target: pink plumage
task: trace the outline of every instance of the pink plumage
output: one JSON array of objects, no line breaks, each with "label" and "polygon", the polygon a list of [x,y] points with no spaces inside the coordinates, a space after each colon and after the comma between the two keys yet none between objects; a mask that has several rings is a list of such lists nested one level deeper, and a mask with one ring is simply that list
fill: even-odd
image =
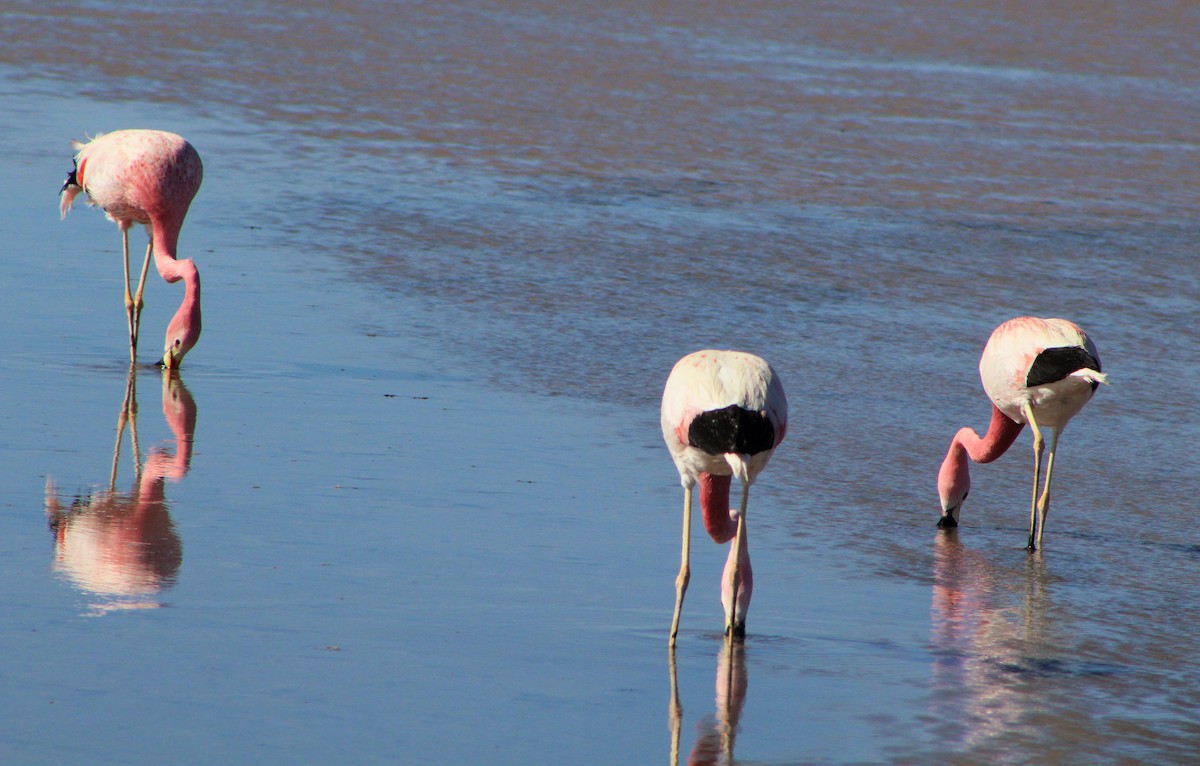
[{"label": "pink plumage", "polygon": [[[722,581],[722,602],[725,609],[726,636],[743,637],[745,618],[754,585],[746,538],[746,508],[749,489],[785,435],[787,428],[787,402],[781,381],[765,360],[751,354],[735,351],[704,350],[689,354],[676,363],[666,383],[661,406],[661,422],[664,439],[679,472],[684,492],[683,546],[681,566],[676,582],[677,598],[669,642],[674,646],[683,602],[690,576],[689,559],[692,488],[699,482],[703,520],[708,533],[718,544],[733,540]],[[742,489],[740,509],[731,511],[729,497],[732,477],[737,476]]]},{"label": "pink plumage", "polygon": [[[74,142],[76,168],[69,174],[61,192],[60,212],[64,218],[79,191],[87,192],[90,203],[101,207],[122,233],[125,269],[125,302],[129,328],[131,363],[135,361],[145,276],[152,256],[159,274],[168,282],[185,281],[184,299],[168,327],[162,365],[176,368],[196,342],[201,332],[200,283],[197,269],[191,260],[177,260],[176,251],[179,233],[190,204],[201,184],[203,172],[199,155],[187,141],[175,134],[156,130],[121,130],[100,135],[88,142]],[[149,227],[150,240],[136,292],[130,290],[128,231],[136,223]]]},{"label": "pink plumage", "polygon": [[[1035,464],[1028,547],[1031,551],[1040,546],[1049,503],[1051,476],[1059,435],[1069,420],[1087,403],[1100,383],[1106,383],[1096,347],[1080,327],[1068,320],[1019,317],[999,325],[988,340],[980,361],[980,376],[993,406],[991,422],[984,438],[968,427],[957,431],[939,472],[938,485],[942,509],[941,527],[956,528],[962,505],[970,489],[968,457],[976,463],[988,463],[998,458],[1010,447],[1026,423],[1034,432]],[[1039,497],[1041,463],[1044,450],[1041,428],[1050,428],[1052,433],[1044,487]]]}]

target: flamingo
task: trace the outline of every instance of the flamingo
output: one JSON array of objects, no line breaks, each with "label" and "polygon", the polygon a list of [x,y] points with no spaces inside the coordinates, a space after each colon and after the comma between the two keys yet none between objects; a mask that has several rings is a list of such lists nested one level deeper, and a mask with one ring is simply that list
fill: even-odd
[{"label": "flamingo", "polygon": [[[664,439],[680,474],[684,495],[681,569],[676,580],[676,600],[669,644],[675,644],[683,601],[690,578],[689,562],[692,490],[699,481],[701,506],[705,528],[716,543],[732,542],[722,581],[722,602],[725,613],[725,634],[729,639],[745,637],[745,618],[751,599],[753,581],[746,539],[746,512],[749,489],[785,436],[787,424],[787,402],[781,381],[765,360],[747,352],[704,350],[687,355],[677,362],[668,378],[662,399],[661,422]],[[731,512],[729,498],[732,476],[737,475],[742,490],[739,511]]]},{"label": "flamingo", "polygon": [[[99,135],[87,142],[71,142],[77,153],[74,166],[60,192],[60,212],[64,219],[79,191],[86,191],[90,203],[104,209],[107,218],[118,224],[123,240],[126,309],[129,329],[131,364],[135,362],[145,279],[152,254],[159,274],[169,283],[184,280],[184,299],[168,327],[162,366],[176,369],[201,334],[200,279],[194,261],[176,259],[176,246],[183,220],[202,180],[202,163],[196,150],[183,138],[167,131],[126,129]],[[136,292],[131,294],[128,231],[134,223],[149,226],[150,239]]]},{"label": "flamingo", "polygon": [[[1068,421],[1089,401],[1100,383],[1107,383],[1095,345],[1079,326],[1062,318],[1017,317],[996,327],[985,347],[980,362],[980,373],[985,390],[992,403],[992,416],[986,435],[981,439],[975,431],[965,426],[955,434],[937,477],[943,515],[937,525],[944,528],[957,527],[960,510],[970,488],[968,456],[977,463],[991,463],[1009,448],[1027,422],[1034,436],[1034,475],[1027,549],[1032,552],[1040,548],[1049,504],[1051,476],[1059,436]],[[1044,488],[1038,496],[1044,444],[1042,428],[1052,431]]]}]

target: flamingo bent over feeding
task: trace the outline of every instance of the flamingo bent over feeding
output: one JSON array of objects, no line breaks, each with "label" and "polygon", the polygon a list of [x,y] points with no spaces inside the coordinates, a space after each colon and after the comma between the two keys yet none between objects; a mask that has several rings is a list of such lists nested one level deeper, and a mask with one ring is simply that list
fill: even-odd
[{"label": "flamingo bent over feeding", "polygon": [[[74,168],[61,189],[60,211],[64,219],[78,193],[85,190],[91,203],[103,209],[107,217],[118,225],[123,239],[125,282],[125,302],[129,328],[131,364],[135,362],[144,284],[151,255],[160,274],[167,282],[185,281],[184,300],[168,326],[162,366],[176,368],[201,335],[200,280],[193,261],[176,259],[176,246],[183,220],[202,180],[202,163],[196,150],[179,135],[155,130],[121,130],[99,135],[86,143],[72,142],[77,152]],[[130,291],[128,230],[134,223],[149,226],[150,241],[135,294]]]},{"label": "flamingo bent over feeding", "polygon": [[[956,528],[960,510],[970,488],[968,457],[978,463],[989,463],[1005,453],[1027,422],[1033,431],[1035,461],[1028,547],[1031,552],[1040,547],[1049,504],[1051,476],[1059,435],[1069,420],[1089,401],[1099,384],[1108,382],[1102,371],[1097,349],[1081,328],[1066,319],[1054,318],[1018,317],[998,326],[986,344],[980,362],[980,373],[985,391],[993,403],[991,422],[982,440],[974,430],[964,427],[956,433],[937,476],[942,512],[938,527]],[[1044,487],[1039,497],[1039,483],[1044,444],[1042,428],[1052,430]]]},{"label": "flamingo bent over feeding", "polygon": [[[661,423],[664,438],[680,475],[684,496],[681,567],[676,582],[677,594],[669,645],[675,644],[682,606],[690,577],[689,560],[692,490],[700,483],[700,500],[705,528],[716,543],[732,542],[722,581],[722,601],[725,613],[725,633],[730,639],[743,637],[753,583],[746,537],[746,512],[749,489],[785,436],[787,425],[787,402],[781,381],[765,360],[745,352],[705,350],[687,355],[677,362],[667,380],[662,400]],[[730,508],[729,493],[734,474],[741,485],[741,503],[736,513]]]}]

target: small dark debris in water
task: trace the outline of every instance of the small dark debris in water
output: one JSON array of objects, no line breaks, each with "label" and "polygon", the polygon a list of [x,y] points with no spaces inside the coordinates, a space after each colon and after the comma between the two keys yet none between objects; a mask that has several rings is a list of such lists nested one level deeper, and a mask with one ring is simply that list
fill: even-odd
[{"label": "small dark debris in water", "polygon": [[386,398],[396,398],[399,396],[395,394],[384,394],[383,396]]},{"label": "small dark debris in water", "polygon": [[321,648],[324,649],[322,650],[336,652],[340,652],[341,650],[340,646],[336,645],[327,645]]}]

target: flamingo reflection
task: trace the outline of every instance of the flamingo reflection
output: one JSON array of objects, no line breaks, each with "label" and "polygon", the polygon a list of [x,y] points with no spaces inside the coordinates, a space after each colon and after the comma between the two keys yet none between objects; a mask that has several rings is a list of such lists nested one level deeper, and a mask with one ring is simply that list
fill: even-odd
[{"label": "flamingo reflection", "polygon": [[[176,370],[162,370],[162,396],[164,417],[174,436],[174,450],[163,443],[152,448],[143,463],[137,436],[136,368],[131,366],[118,422],[108,486],[65,501],[59,497],[51,478],[46,479],[45,510],[55,541],[54,571],[61,574],[80,590],[101,598],[101,603],[92,605],[99,615],[112,610],[158,607],[157,594],[173,585],[182,560],[182,543],[170,517],[164,491],[165,480],[180,481],[189,471],[196,417],[196,403]],[[116,490],[116,483],[125,430],[129,428],[135,475],[134,485],[128,493]]]},{"label": "flamingo reflection", "polygon": [[[688,757],[687,764],[691,766],[711,766],[734,763],[734,745],[748,686],[745,665],[744,644],[727,642],[723,644],[718,659],[716,678],[716,709],[714,715],[705,717],[698,725],[699,736]],[[669,653],[671,699],[669,709],[672,737],[670,766],[678,766],[683,712],[678,690],[675,653],[673,646]]]},{"label": "flamingo reflection", "polygon": [[1063,662],[1054,659],[1055,649],[1050,637],[1052,608],[1046,586],[1047,574],[1040,553],[1009,567],[992,562],[986,555],[964,548],[955,534],[942,534],[936,538],[933,558],[932,629],[931,641],[935,659],[932,670],[931,713],[938,722],[940,740],[973,750],[1002,745],[1011,734],[1020,731],[1024,717],[1040,702],[1029,686],[1047,674],[1065,672]]}]

